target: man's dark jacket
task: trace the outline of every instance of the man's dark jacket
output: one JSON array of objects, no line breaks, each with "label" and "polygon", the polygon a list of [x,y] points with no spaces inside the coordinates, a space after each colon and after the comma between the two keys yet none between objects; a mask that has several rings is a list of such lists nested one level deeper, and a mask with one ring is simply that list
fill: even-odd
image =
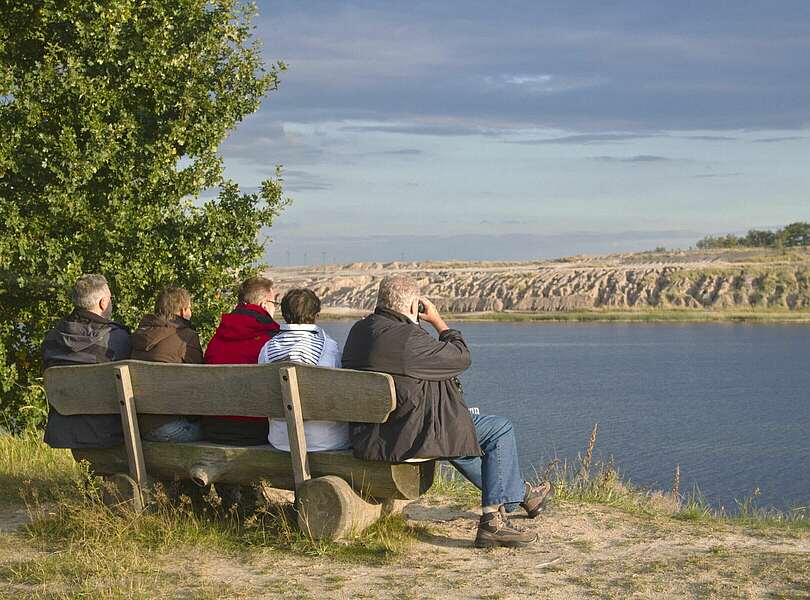
[{"label": "man's dark jacket", "polygon": [[397,400],[397,407],[383,424],[351,423],[350,432],[355,456],[361,459],[398,462],[413,458],[447,458],[482,455],[474,426],[456,377],[470,366],[470,355],[460,331],[449,329],[441,333],[438,341],[403,314],[379,307],[373,314],[356,323],[351,329],[343,351],[342,364],[344,368],[384,372],[394,376]]},{"label": "man's dark jacket", "polygon": [[[130,358],[131,346],[129,333],[124,326],[85,310],[77,308],[48,332],[43,342],[43,361],[45,368],[63,365],[92,364],[123,360]],[[62,415],[50,406],[44,441],[53,448],[86,448],[109,447],[123,444],[120,415]]]}]

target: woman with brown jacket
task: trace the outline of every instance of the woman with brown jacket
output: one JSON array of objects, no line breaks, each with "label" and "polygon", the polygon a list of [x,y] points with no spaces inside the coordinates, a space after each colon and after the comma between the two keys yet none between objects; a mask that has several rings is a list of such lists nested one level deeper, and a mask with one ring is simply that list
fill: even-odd
[{"label": "woman with brown jacket", "polygon": [[[132,336],[132,351],[131,358],[140,360],[169,363],[203,363],[203,354],[198,335],[190,323],[191,313],[191,297],[188,291],[180,287],[168,286],[161,291],[156,302],[155,313],[144,316],[138,328]],[[167,415],[147,415],[139,415],[139,426],[142,438],[149,441],[178,442],[196,441],[202,438],[201,426],[196,417],[179,417]]]}]

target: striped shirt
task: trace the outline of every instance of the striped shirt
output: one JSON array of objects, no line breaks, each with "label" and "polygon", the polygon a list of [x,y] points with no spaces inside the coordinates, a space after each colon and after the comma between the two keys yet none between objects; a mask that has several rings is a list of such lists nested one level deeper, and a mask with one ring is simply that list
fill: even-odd
[{"label": "striped shirt", "polygon": [[[260,351],[258,363],[267,363],[289,361],[305,364],[339,368],[341,364],[341,354],[337,344],[323,329],[313,324],[282,324],[280,332],[267,342]],[[350,445],[348,423],[342,423],[326,421],[306,421],[304,425],[305,436],[308,451],[318,451],[348,449]],[[290,451],[286,421],[282,419],[270,419],[270,426],[268,440],[273,447],[285,451]]]},{"label": "striped shirt", "polygon": [[294,329],[285,324],[281,326],[281,331],[264,345],[261,351],[262,358],[261,362],[269,363],[289,360],[304,364],[317,365],[323,352],[326,339],[326,333],[315,325],[313,329],[302,329],[298,324]]}]

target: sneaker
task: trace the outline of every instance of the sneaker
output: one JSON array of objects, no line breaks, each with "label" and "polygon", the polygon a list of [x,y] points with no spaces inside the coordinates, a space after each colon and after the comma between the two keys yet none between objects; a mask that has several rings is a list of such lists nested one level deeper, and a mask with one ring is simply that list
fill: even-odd
[{"label": "sneaker", "polygon": [[526,546],[536,541],[537,533],[526,531],[512,524],[500,511],[492,512],[481,516],[474,545],[478,548],[490,548],[499,546],[510,547],[521,547]]},{"label": "sneaker", "polygon": [[544,510],[546,502],[552,494],[552,488],[550,482],[545,481],[535,486],[531,486],[527,481],[525,484],[525,493],[523,502],[520,505],[527,513],[529,519],[535,518],[538,514]]}]

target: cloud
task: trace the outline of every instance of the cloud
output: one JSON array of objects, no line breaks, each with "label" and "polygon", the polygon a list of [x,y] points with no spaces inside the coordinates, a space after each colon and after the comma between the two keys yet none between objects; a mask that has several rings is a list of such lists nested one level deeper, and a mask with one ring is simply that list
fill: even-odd
[{"label": "cloud", "polygon": [[553,78],[553,75],[544,74],[542,75],[520,75],[504,76],[503,81],[508,84],[517,85],[521,86],[526,84],[533,85],[539,84],[543,85],[550,82]]},{"label": "cloud", "polygon": [[675,132],[647,131],[627,132],[603,132],[595,131],[586,133],[580,133],[550,138],[518,140],[512,140],[507,143],[530,145],[559,144],[586,145],[619,142],[632,140],[656,138],[666,138],[678,140],[709,141],[733,141],[740,138],[721,135],[680,135]]},{"label": "cloud", "polygon": [[805,140],[809,138],[802,136],[784,136],[782,137],[778,137],[764,138],[752,140],[752,142],[757,143],[775,143],[787,141]]},{"label": "cloud", "polygon": [[575,77],[546,74],[524,74],[510,75],[506,74],[499,76],[486,76],[482,78],[485,85],[496,90],[506,90],[517,91],[521,93],[540,94],[553,94],[573,91],[593,87],[606,83],[606,79],[599,77]]},{"label": "cloud", "polygon": [[620,126],[630,130],[795,129],[807,124],[810,89],[810,2],[786,0],[767,12],[755,3],[737,3],[733,20],[721,3],[700,5],[700,20],[676,3],[599,3],[582,10],[571,3],[517,3],[499,8],[497,28],[493,26],[491,6],[461,1],[392,3],[261,0],[257,34],[263,38],[266,59],[282,58],[290,65],[277,92],[270,95],[274,110],[291,115],[291,120],[360,118],[393,121],[416,115],[437,119],[460,115],[485,127],[491,120],[547,128],[611,131]]},{"label": "cloud", "polygon": [[324,160],[325,142],[316,136],[303,136],[288,125],[279,121],[272,115],[265,112],[260,112],[247,119],[221,146],[222,153],[230,160],[253,165],[264,165],[263,172],[272,174],[276,164],[312,164]]},{"label": "cloud", "polygon": [[425,153],[421,150],[413,148],[403,148],[401,149],[387,150],[371,152],[366,153],[366,155],[377,155],[400,156],[415,156],[424,154]]},{"label": "cloud", "polygon": [[675,159],[656,155],[637,155],[633,156],[625,157],[601,156],[596,156],[590,158],[593,160],[607,162],[638,163],[662,162],[679,160]]},{"label": "cloud", "polygon": [[[327,262],[381,261],[402,260],[526,260],[585,254],[601,254],[617,252],[647,250],[661,245],[669,248],[689,246],[705,236],[704,232],[681,230],[636,230],[594,233],[573,231],[559,234],[517,234],[409,235],[333,236],[328,237],[299,235],[295,232],[282,232],[268,248],[266,258],[270,264],[287,264],[288,256],[291,264],[320,263],[324,254]],[[488,222],[489,229],[496,229],[501,223]]]},{"label": "cloud", "polygon": [[745,174],[741,172],[729,172],[727,173],[716,173],[698,174],[691,176],[694,178],[720,178],[735,177],[740,176]]},{"label": "cloud", "polygon": [[577,145],[610,143],[622,141],[649,138],[654,136],[653,134],[633,133],[588,133],[586,134],[576,134],[559,137],[542,139],[514,140],[507,141],[506,143],[526,145],[565,144],[572,144]]},{"label": "cloud", "polygon": [[333,189],[334,185],[315,174],[303,170],[291,169],[285,169],[282,173],[284,190],[293,192],[312,191],[323,191]]},{"label": "cloud", "polygon": [[693,136],[685,136],[686,140],[687,139],[698,141],[731,141],[739,139],[734,137],[729,136],[707,135],[695,135]]},{"label": "cloud", "polygon": [[340,131],[355,133],[384,133],[435,136],[497,136],[503,133],[502,129],[487,128],[462,124],[436,123],[413,122],[411,123],[347,125],[341,127]]}]

